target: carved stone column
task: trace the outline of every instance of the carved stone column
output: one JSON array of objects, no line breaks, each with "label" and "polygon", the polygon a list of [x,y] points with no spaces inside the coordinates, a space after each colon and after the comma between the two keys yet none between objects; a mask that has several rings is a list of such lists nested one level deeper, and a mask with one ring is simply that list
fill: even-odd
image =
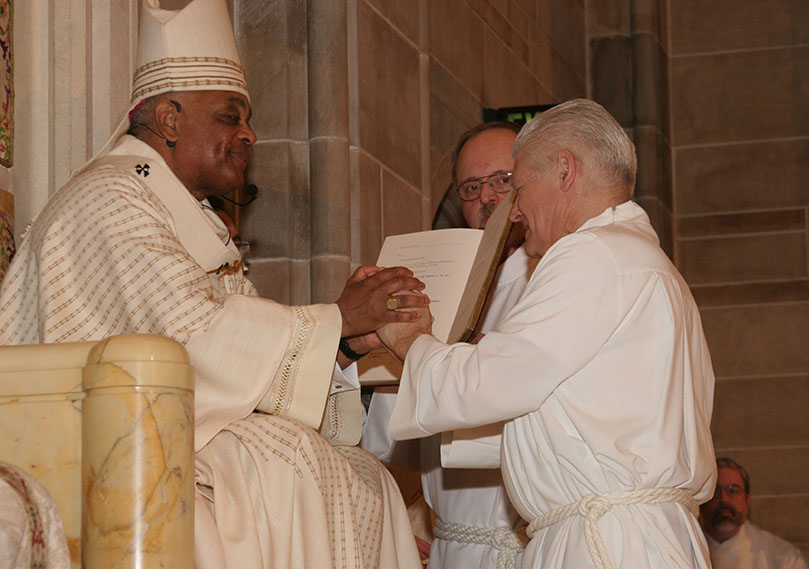
[{"label": "carved stone column", "polygon": [[308,11],[309,65],[308,72],[309,132],[311,207],[311,289],[313,302],[332,302],[337,298],[351,269],[349,130],[347,26],[347,10],[345,1],[323,0],[310,0]]}]

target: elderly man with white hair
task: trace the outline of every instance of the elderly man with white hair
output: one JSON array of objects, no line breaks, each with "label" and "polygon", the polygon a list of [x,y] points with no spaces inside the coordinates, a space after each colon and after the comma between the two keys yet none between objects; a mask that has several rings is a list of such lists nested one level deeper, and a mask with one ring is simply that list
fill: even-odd
[{"label": "elderly man with white hair", "polygon": [[697,307],[685,282],[663,251],[644,211],[631,200],[637,167],[634,147],[621,127],[600,105],[588,100],[572,100],[544,112],[524,127],[515,142],[512,184],[518,193],[511,217],[525,226],[525,253],[542,257],[520,300],[479,343],[446,345],[429,335],[429,319],[387,325],[378,332],[384,343],[404,360],[404,372],[389,428],[395,438],[406,439],[506,420],[501,447],[501,467],[508,494],[520,515],[529,522],[530,542],[523,553],[522,569],[642,568],[709,568],[708,549],[697,520],[697,505],[711,496],[716,473],[710,431],[714,377]]}]

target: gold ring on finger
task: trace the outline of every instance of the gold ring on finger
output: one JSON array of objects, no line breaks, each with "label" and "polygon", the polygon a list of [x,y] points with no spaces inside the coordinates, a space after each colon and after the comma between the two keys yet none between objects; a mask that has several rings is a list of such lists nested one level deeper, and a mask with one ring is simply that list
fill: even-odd
[{"label": "gold ring on finger", "polygon": [[392,311],[397,309],[398,307],[398,298],[394,296],[392,296],[387,298],[386,303],[385,305],[387,310]]}]

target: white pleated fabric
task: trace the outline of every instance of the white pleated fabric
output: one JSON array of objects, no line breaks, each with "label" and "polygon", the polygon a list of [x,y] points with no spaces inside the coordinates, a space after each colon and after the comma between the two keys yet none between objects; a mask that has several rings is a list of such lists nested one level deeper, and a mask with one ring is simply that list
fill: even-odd
[{"label": "white pleated fabric", "polygon": [[[628,201],[585,222],[577,231],[558,240],[541,259],[523,295],[504,320],[477,345],[459,344],[448,346],[427,335],[419,338],[408,353],[391,422],[392,435],[404,439],[505,420],[501,464],[508,495],[521,517],[528,521],[588,496],[655,488],[685,489],[700,503],[712,496],[716,473],[710,428],[714,378],[697,307],[684,280],[666,257],[642,208]],[[707,544],[695,517],[679,503],[616,505],[596,521],[612,565],[637,569],[709,568]],[[595,567],[585,540],[585,519],[578,514],[537,532],[523,553],[522,569],[579,569]]]},{"label": "white pleated fabric", "polygon": [[[407,515],[394,480],[373,456],[356,447],[333,447],[312,430],[289,428],[295,424],[272,416],[255,414],[232,424],[199,453],[197,477],[198,483],[212,488],[217,501],[209,502],[201,492],[197,497],[196,518],[198,527],[210,527],[215,516],[220,540],[196,540],[197,568],[251,568],[272,569],[280,567],[295,569],[326,568],[380,569],[421,566],[410,525],[396,521]],[[279,477],[272,474],[280,469],[293,469],[294,476]],[[241,506],[238,510],[229,505],[235,503]]]}]

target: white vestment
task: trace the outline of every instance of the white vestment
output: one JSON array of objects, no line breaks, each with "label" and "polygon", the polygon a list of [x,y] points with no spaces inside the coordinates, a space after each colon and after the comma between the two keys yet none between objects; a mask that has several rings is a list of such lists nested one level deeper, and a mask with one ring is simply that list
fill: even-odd
[{"label": "white vestment", "polygon": [[[499,457],[500,435],[503,423],[444,434],[445,444],[441,445],[441,436],[428,437],[421,441],[420,465],[404,464],[411,469],[420,468],[425,499],[441,521],[479,528],[514,528],[519,521],[519,517],[508,499],[499,469],[491,468],[491,452]],[[492,329],[515,304],[520,297],[537,262],[529,258],[521,247],[505,260],[499,269],[490,297],[487,301],[480,331],[485,333]],[[429,569],[495,569],[500,551],[491,545],[436,538],[431,543]],[[402,444],[393,440],[388,431],[388,426],[396,392],[380,390],[374,393],[363,430],[362,447],[386,461],[401,453],[396,447]],[[447,458],[462,455],[465,465],[483,466],[481,468],[441,468],[441,454]],[[488,444],[489,452],[479,452]]]},{"label": "white vestment", "polygon": [[[346,457],[322,442],[312,429],[322,424],[342,322],[336,305],[286,306],[259,297],[239,268],[239,255],[220,220],[190,194],[151,147],[128,135],[107,155],[99,159],[66,184],[46,205],[25,237],[0,290],[0,344],[18,344],[92,340],[123,333],[153,333],[171,337],[185,345],[195,372],[195,449],[197,453],[196,542],[198,567],[376,567],[386,559],[386,566],[418,566],[418,556],[403,501],[390,487],[389,473],[378,463],[349,450]],[[330,405],[328,430],[336,442],[354,444],[351,423],[339,415],[341,405]],[[352,500],[338,507],[328,503],[330,492],[352,493]],[[270,501],[266,489],[287,493],[286,510]],[[240,470],[216,457],[213,448],[244,465]],[[300,461],[314,461],[308,474],[301,471]],[[366,509],[373,511],[374,526],[365,524]],[[260,452],[278,445],[286,445],[283,452]],[[215,499],[219,492],[229,494],[228,500]]]},{"label": "white vestment", "polygon": [[40,483],[27,473],[12,465],[0,462],[0,569],[70,569],[71,565],[70,555],[61,519],[56,506],[47,490]]},{"label": "white vestment", "polygon": [[[630,201],[586,221],[577,231],[560,239],[542,257],[520,300],[500,324],[477,344],[445,344],[426,334],[417,339],[408,353],[390,426],[393,437],[404,439],[511,419],[504,427],[500,464],[510,499],[521,516],[528,521],[589,496],[657,488],[682,489],[701,503],[712,497],[716,470],[710,431],[714,378],[698,311],[687,285],[661,249],[644,210]],[[695,516],[678,503],[615,505],[598,519],[597,526],[613,565],[632,569],[708,567],[708,548]],[[584,519],[576,514],[537,532],[523,553],[522,568],[579,569],[595,566],[584,536]]]},{"label": "white vestment", "polygon": [[747,520],[735,535],[729,539],[720,543],[707,534],[711,560],[713,569],[805,569],[809,567],[799,549],[790,543],[775,535],[759,528]]}]

